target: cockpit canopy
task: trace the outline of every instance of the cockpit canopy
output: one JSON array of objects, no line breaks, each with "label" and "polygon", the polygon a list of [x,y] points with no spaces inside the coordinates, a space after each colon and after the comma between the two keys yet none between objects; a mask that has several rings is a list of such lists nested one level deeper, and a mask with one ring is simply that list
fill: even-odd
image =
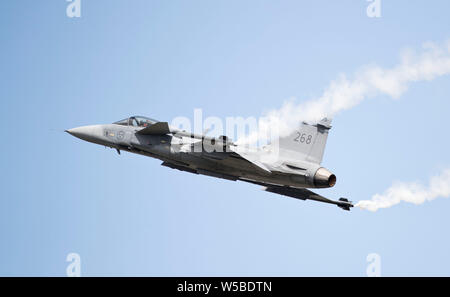
[{"label": "cockpit canopy", "polygon": [[139,116],[132,116],[132,117],[122,120],[115,122],[114,123],[114,124],[126,126],[142,127],[146,127],[156,123],[159,121],[147,117]]}]

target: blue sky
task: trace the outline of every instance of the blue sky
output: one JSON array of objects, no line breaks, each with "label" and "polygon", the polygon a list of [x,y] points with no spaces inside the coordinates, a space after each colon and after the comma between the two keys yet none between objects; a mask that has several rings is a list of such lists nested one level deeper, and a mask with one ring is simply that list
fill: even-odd
[{"label": "blue sky", "polygon": [[[178,116],[192,117],[194,108],[202,108],[204,116],[258,116],[265,111],[281,106],[284,100],[293,96],[300,102],[320,95],[326,86],[341,73],[351,74],[364,65],[375,63],[383,67],[395,66],[404,48],[419,48],[425,41],[444,42],[450,38],[449,1],[382,1],[382,18],[367,18],[366,8],[369,3],[363,0],[331,1],[154,1],[82,0],[81,18],[67,18],[65,1],[3,1],[0,5],[0,93],[2,136],[0,204],[0,275],[65,276],[67,254],[74,252],[80,254],[82,275],[223,276],[365,276],[369,252],[380,254],[383,276],[450,275],[450,262],[448,233],[450,200],[442,198],[419,206],[403,204],[373,213],[357,209],[349,213],[332,206],[286,198],[261,191],[258,186],[183,173],[160,166],[160,161],[132,154],[117,155],[115,151],[81,141],[61,132],[66,129],[89,124],[111,123],[135,113],[169,121]],[[338,176],[337,186],[319,193],[335,198],[343,196],[355,201],[367,199],[390,186],[394,180],[424,181],[450,164],[448,153],[450,142],[446,128],[449,109],[450,76],[442,76],[432,81],[413,84],[398,100],[378,96],[336,116],[329,137],[323,164]]]}]

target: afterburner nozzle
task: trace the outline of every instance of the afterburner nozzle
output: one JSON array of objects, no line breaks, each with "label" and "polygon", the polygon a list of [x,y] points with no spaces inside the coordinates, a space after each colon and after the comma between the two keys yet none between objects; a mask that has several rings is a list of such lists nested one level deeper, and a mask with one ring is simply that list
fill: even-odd
[{"label": "afterburner nozzle", "polygon": [[319,188],[324,188],[333,187],[336,183],[336,176],[330,172],[330,171],[325,168],[321,167],[316,172],[314,176],[314,185]]}]

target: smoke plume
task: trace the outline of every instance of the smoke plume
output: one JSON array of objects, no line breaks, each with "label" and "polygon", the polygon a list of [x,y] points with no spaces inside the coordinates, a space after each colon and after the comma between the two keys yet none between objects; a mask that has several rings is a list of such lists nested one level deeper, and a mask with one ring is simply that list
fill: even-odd
[{"label": "smoke plume", "polygon": [[450,196],[450,169],[446,169],[438,175],[431,178],[427,187],[417,182],[412,182],[408,183],[402,182],[396,182],[382,194],[375,194],[371,200],[367,200],[359,201],[355,206],[374,212],[381,208],[388,208],[397,204],[403,201],[418,205],[424,203],[424,202],[433,200],[439,197],[444,197],[446,198]]},{"label": "smoke plume", "polygon": [[287,101],[278,109],[267,112],[258,124],[258,131],[254,131],[246,137],[239,139],[237,143],[253,143],[258,140],[259,135],[266,135],[276,125],[278,136],[287,136],[297,127],[300,121],[317,121],[324,117],[332,118],[338,113],[349,109],[359,104],[366,99],[380,95],[387,95],[392,98],[398,98],[407,90],[410,83],[422,81],[430,81],[442,75],[450,74],[450,41],[440,45],[432,42],[425,43],[420,51],[406,50],[400,55],[400,62],[392,68],[383,68],[376,65],[364,66],[349,79],[345,74],[341,74],[329,84],[320,97],[297,104],[292,100]]}]

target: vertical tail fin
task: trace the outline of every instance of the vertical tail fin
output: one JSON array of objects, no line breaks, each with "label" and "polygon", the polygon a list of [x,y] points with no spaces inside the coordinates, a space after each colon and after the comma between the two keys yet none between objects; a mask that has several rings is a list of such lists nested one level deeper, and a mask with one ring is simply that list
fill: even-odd
[{"label": "vertical tail fin", "polygon": [[279,142],[280,154],[283,154],[287,157],[320,164],[322,160],[329,130],[331,127],[331,119],[325,118],[315,124],[311,124],[303,122],[298,129],[297,129],[289,136],[280,138]]}]

